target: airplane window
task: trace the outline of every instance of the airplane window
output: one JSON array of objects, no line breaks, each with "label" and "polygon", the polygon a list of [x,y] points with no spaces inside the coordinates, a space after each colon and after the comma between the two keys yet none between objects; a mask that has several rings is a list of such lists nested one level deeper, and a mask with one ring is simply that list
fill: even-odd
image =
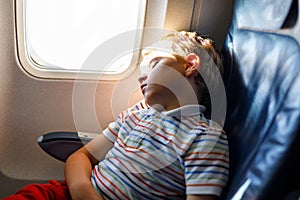
[{"label": "airplane window", "polygon": [[[109,66],[88,66],[82,67],[87,58],[94,50],[114,36],[126,32],[142,27],[143,23],[140,19],[141,12],[145,12],[144,4],[146,0],[112,0],[108,1],[90,0],[46,0],[42,1],[38,0],[26,0],[23,5],[25,45],[27,55],[34,64],[43,70],[79,71],[98,72],[113,74],[117,74],[122,72],[128,68],[132,60],[133,53],[128,53],[116,62],[114,62]],[[125,44],[132,45],[127,48],[133,49],[136,41],[134,33],[130,36]]]}]

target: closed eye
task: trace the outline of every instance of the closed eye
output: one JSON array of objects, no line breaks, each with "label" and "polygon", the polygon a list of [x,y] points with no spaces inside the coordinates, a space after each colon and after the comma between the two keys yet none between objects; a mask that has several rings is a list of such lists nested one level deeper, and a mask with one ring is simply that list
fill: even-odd
[{"label": "closed eye", "polygon": [[159,63],[159,59],[154,59],[150,61],[149,68],[152,69]]}]

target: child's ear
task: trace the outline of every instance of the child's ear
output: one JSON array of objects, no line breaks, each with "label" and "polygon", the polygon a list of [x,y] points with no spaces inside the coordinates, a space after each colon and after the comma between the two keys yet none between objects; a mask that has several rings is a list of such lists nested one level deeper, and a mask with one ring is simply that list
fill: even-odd
[{"label": "child's ear", "polygon": [[186,69],[186,76],[191,76],[199,73],[200,67],[200,58],[197,54],[193,53],[190,53],[186,58],[186,59],[188,62]]}]

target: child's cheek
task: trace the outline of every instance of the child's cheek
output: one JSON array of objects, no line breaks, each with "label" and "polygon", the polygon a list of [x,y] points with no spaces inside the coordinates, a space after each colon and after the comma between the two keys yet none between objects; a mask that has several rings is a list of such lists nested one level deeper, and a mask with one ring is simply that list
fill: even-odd
[{"label": "child's cheek", "polygon": [[147,79],[147,83],[150,84],[158,84],[167,88],[170,90],[172,90],[177,89],[178,85],[180,88],[181,83],[185,82],[185,77],[180,73],[176,70],[170,67],[161,65],[154,68],[149,75]]}]

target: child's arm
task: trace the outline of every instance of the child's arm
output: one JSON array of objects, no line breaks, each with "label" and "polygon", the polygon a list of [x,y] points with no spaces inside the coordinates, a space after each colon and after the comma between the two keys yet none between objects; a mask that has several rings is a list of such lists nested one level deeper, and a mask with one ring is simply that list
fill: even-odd
[{"label": "child's arm", "polygon": [[103,160],[107,152],[113,147],[113,143],[102,134],[95,138],[90,142],[86,145],[71,155],[67,160],[65,164],[65,178],[70,191],[71,195],[74,200],[81,199],[102,199],[98,193],[95,190],[90,180],[91,175],[93,166],[97,164],[99,161]]}]

